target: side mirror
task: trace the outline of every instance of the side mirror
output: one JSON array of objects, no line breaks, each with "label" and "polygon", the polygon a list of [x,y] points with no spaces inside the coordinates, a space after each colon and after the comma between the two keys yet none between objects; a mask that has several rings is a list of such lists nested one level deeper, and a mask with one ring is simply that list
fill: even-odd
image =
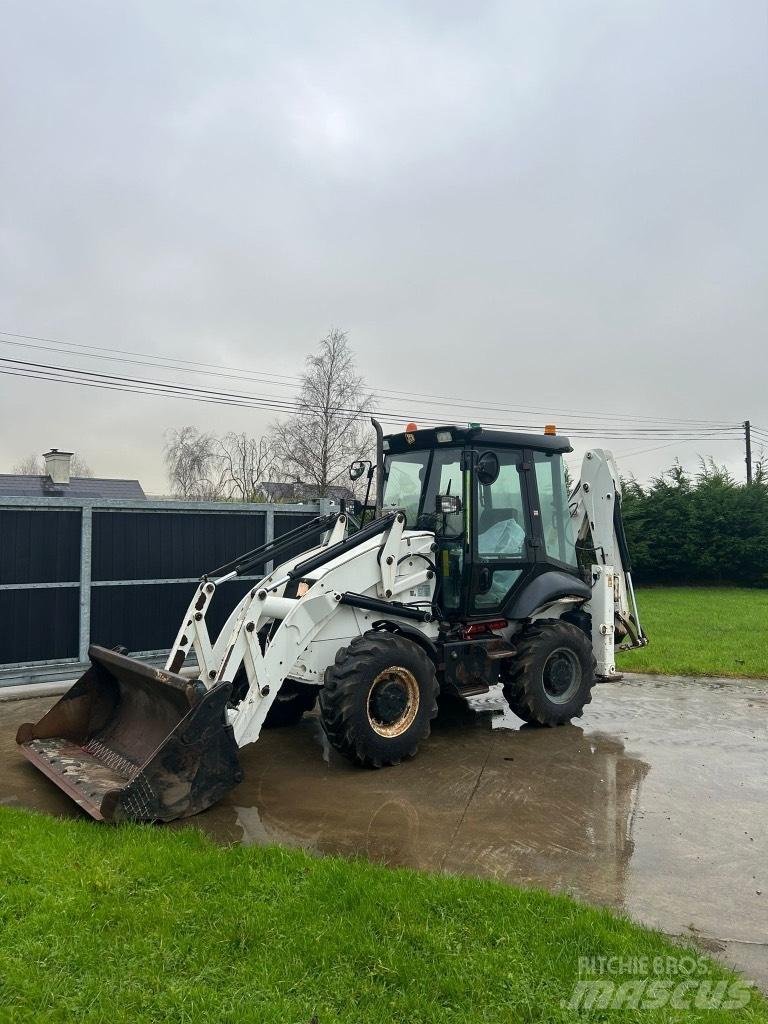
[{"label": "side mirror", "polygon": [[457,495],[446,494],[442,495],[438,494],[436,497],[436,512],[439,514],[456,514],[462,512],[462,505],[461,498]]},{"label": "side mirror", "polygon": [[497,456],[494,452],[488,451],[482,454],[479,459],[477,465],[477,473],[478,481],[483,485],[490,485],[494,483],[499,476],[500,468],[500,464]]},{"label": "side mirror", "polygon": [[353,481],[357,480],[362,477],[366,470],[366,467],[370,464],[363,460],[359,460],[352,463],[349,468],[349,478]]}]

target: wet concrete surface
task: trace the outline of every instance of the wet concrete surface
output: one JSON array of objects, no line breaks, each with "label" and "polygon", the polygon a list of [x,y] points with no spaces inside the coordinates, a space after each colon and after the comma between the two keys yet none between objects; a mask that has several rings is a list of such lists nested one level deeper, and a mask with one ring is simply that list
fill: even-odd
[{"label": "wet concrete surface", "polygon": [[[395,768],[372,772],[356,769],[328,748],[317,719],[309,716],[297,727],[264,732],[258,743],[240,752],[246,780],[218,805],[190,821],[222,843],[279,843],[323,853],[362,855],[385,864],[476,875],[519,885],[541,887],[627,912],[632,918],[673,935],[685,934],[768,988],[768,684],[741,682],[696,682],[637,676],[600,686],[579,724],[552,730],[530,729],[503,708],[499,694],[476,700],[474,712],[459,703],[446,703],[417,759]],[[17,753],[14,740],[17,725],[40,717],[54,700],[49,697],[0,703],[0,804],[25,806],[59,815],[80,816],[79,809]]]}]

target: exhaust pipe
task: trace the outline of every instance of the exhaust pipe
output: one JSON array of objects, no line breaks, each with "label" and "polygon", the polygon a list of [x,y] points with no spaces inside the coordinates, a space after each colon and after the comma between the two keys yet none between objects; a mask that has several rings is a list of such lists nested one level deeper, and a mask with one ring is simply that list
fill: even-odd
[{"label": "exhaust pipe", "polygon": [[114,650],[90,646],[91,666],[37,724],[27,723],[19,728],[16,739],[24,756],[95,819],[106,821],[168,821],[196,814],[215,803],[242,780],[236,741],[225,715],[233,684],[221,683],[208,690],[202,682],[151,667]]},{"label": "exhaust pipe", "polygon": [[371,423],[374,428],[376,436],[376,517],[381,516],[383,508],[384,463],[383,440],[383,429],[379,421],[371,416]]}]

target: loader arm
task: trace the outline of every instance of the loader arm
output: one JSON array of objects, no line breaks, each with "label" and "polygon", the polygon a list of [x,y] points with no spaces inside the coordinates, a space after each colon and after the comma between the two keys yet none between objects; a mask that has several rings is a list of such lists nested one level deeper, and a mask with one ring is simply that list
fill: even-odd
[{"label": "loader arm", "polygon": [[570,513],[577,545],[583,563],[588,564],[593,595],[585,607],[592,617],[592,636],[599,676],[605,678],[615,674],[614,652],[645,646],[648,642],[640,621],[631,573],[631,564],[621,513],[621,485],[618,470],[612,453],[602,449],[593,449],[584,455],[580,479],[570,494]]},{"label": "loader arm", "polygon": [[[245,574],[254,564],[275,558],[300,542],[325,531],[319,546],[303,551],[291,561],[282,563],[280,567],[281,571],[306,558],[308,553],[317,554],[341,543],[345,539],[348,522],[346,515],[340,514],[317,519],[285,535],[278,540],[254,550],[202,577],[188,608],[167,659],[165,669],[170,672],[192,674],[200,679],[210,688],[217,680],[220,666],[231,636],[242,624],[245,611],[257,590],[262,587],[274,585],[275,573],[271,573],[246,594],[233,609],[216,639],[212,641],[207,630],[206,616],[218,586]],[[191,651],[195,655],[197,663],[194,669],[187,671],[182,668]]]},{"label": "loader arm", "polygon": [[[418,552],[432,550],[434,535],[426,532],[404,536],[405,518],[399,511],[377,521],[357,535],[322,554],[304,560],[292,571],[299,577],[312,570],[318,574],[301,597],[284,597],[274,591],[285,586],[284,577],[253,590],[232,635],[217,676],[217,683],[232,680],[242,664],[250,687],[238,707],[227,713],[239,747],[256,741],[268,711],[284,681],[292,671],[301,670],[300,655],[312,651],[314,641],[332,619],[337,632],[362,633],[365,623],[380,618],[385,607],[387,617],[396,621],[401,613],[405,621],[415,613],[426,623],[432,620],[431,612],[397,604],[399,597],[430,581],[435,586],[429,560],[412,557]],[[274,628],[264,651],[258,635],[263,625],[270,623]],[[409,566],[398,572],[404,551],[410,552]],[[348,627],[341,624],[343,615],[348,616]]]}]

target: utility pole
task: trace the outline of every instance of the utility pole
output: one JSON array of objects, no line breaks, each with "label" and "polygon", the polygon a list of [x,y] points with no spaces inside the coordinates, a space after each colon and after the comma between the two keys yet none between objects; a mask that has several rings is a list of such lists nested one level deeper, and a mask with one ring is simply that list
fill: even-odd
[{"label": "utility pole", "polygon": [[752,465],[751,442],[751,424],[749,420],[744,421],[745,439],[745,446],[746,478],[747,484],[752,484]]}]

